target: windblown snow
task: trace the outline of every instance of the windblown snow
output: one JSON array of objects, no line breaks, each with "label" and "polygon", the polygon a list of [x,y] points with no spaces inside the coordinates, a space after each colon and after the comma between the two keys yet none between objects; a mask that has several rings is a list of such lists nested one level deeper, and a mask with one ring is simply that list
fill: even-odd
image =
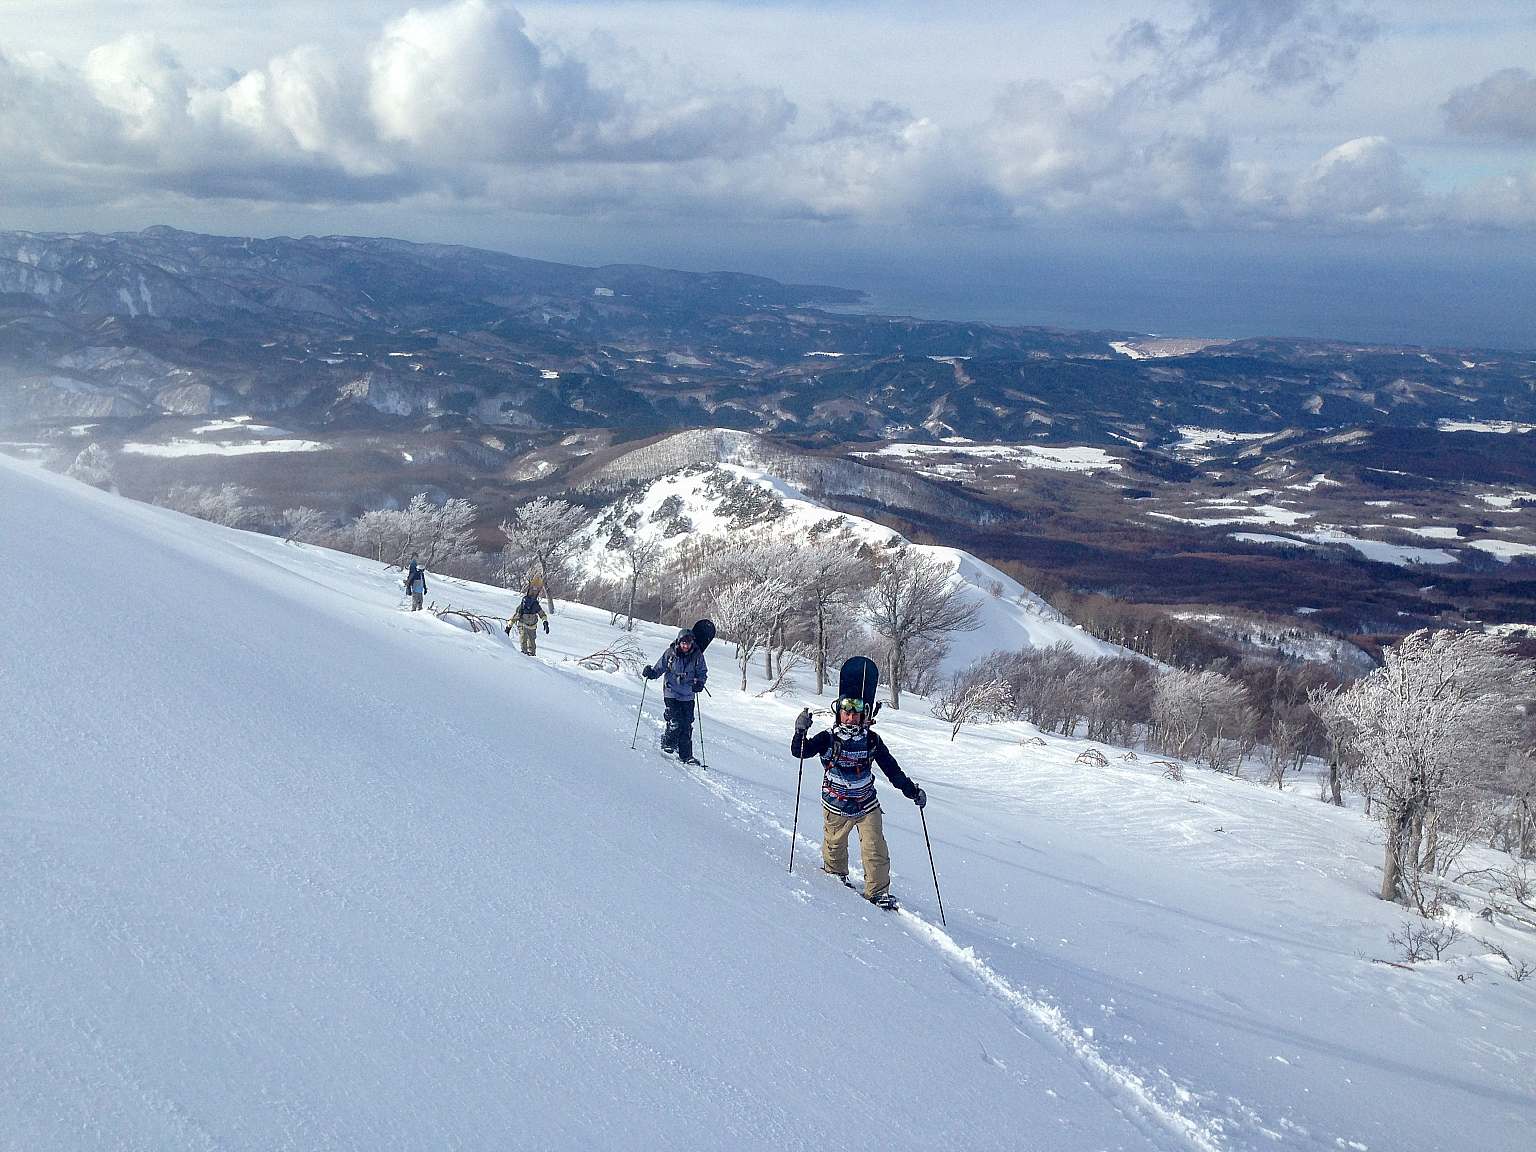
[{"label": "windblown snow", "polygon": [[[632,751],[639,678],[583,670],[572,660],[618,640],[606,613],[562,606],[532,659],[502,637],[401,610],[398,576],[362,559],[217,527],[118,499],[0,457],[0,530],[8,560],[7,612],[0,616],[0,742],[8,769],[0,812],[0,1145],[22,1149],[914,1149],[929,1150],[1524,1149],[1536,1118],[1532,995],[1476,956],[1408,971],[1375,964],[1402,910],[1375,900],[1376,829],[1356,812],[1194,771],[1176,785],[1146,762],[1075,765],[1085,745],[1010,724],[960,733],[910,708],[880,717],[887,743],[932,798],[926,814],[949,927],[942,927],[917,810],[884,788],[899,914],[880,912],[817,872],[816,771],[807,767],[794,875],[785,871],[797,788],[787,733],[805,691],[760,698],[717,687],[703,702],[706,773],[661,757],[653,692]],[[499,616],[511,610],[513,593],[430,576],[430,601]],[[673,630],[645,625],[635,635],[653,657]]]}]

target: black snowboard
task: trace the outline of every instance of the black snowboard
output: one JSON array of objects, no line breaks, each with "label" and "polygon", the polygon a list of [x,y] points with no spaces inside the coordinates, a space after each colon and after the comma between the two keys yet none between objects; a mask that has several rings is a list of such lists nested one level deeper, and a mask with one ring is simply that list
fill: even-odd
[{"label": "black snowboard", "polygon": [[697,621],[690,630],[694,637],[697,650],[701,653],[706,650],[716,635],[716,629],[714,623],[706,618]]},{"label": "black snowboard", "polygon": [[860,656],[848,659],[841,667],[839,682],[839,699],[848,697],[859,698],[865,702],[866,711],[872,710],[879,681],[879,668],[870,658]]}]

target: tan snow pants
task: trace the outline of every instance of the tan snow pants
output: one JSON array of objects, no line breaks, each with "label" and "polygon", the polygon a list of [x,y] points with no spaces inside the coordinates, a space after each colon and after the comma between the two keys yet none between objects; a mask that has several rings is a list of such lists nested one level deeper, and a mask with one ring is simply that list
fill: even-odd
[{"label": "tan snow pants", "polygon": [[531,624],[525,622],[525,618],[519,617],[517,625],[520,642],[520,649],[523,654],[536,655],[537,648],[538,618],[534,618]]},{"label": "tan snow pants", "polygon": [[857,827],[864,875],[866,898],[873,900],[888,891],[890,883],[890,860],[883,830],[882,810],[878,807],[860,817],[847,817],[824,808],[823,869],[842,878],[848,875],[848,839],[851,832]]}]

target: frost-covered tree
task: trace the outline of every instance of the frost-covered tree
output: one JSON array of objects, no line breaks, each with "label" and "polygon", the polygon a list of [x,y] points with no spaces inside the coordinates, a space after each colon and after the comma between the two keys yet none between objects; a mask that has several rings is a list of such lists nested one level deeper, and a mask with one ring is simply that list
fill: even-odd
[{"label": "frost-covered tree", "polygon": [[737,588],[759,590],[750,620],[752,636],[744,640],[727,631],[732,639],[764,654],[765,676],[775,678],[775,658],[782,665],[796,611],[804,608],[808,551],[792,546],[782,535],[750,534],[726,538],[708,551],[703,560],[701,580],[708,592],[707,603],[712,607],[720,590]]},{"label": "frost-covered tree", "polygon": [[888,672],[892,708],[899,708],[902,687],[910,678],[905,659],[918,641],[944,641],[952,632],[977,628],[980,608],[958,584],[951,582],[951,569],[943,562],[903,545],[887,556],[881,564],[878,577],[863,601],[873,629],[887,642],[890,666]]},{"label": "frost-covered tree", "polygon": [[464,499],[452,498],[439,505],[433,505],[424,493],[415,496],[406,510],[413,545],[411,552],[424,567],[437,569],[469,559],[478,552],[473,527],[478,511],[475,505]]},{"label": "frost-covered tree", "polygon": [[1383,665],[1336,695],[1336,703],[1325,712],[1324,720],[1350,750],[1361,787],[1376,797],[1387,834],[1380,895],[1384,899],[1423,904],[1419,880],[1421,836],[1434,814],[1456,804],[1508,758],[1521,737],[1520,706],[1536,683],[1530,667],[1514,657],[1504,639],[1483,633],[1420,630],[1386,651]]},{"label": "frost-covered tree", "polygon": [[1245,686],[1212,669],[1197,671],[1171,669],[1156,679],[1153,695],[1153,722],[1148,741],[1155,750],[1190,759],[1203,760],[1213,770],[1236,773],[1243,757],[1252,748],[1255,717]]},{"label": "frost-covered tree", "polygon": [[286,509],[282,514],[283,528],[285,542],[296,541],[303,543],[318,543],[328,538],[335,529],[335,521],[328,513],[306,506]]},{"label": "frost-covered tree", "polygon": [[176,510],[231,528],[246,528],[256,521],[259,515],[252,503],[257,498],[253,489],[231,483],[226,483],[216,487],[194,485],[174,487],[167,495],[166,505]]},{"label": "frost-covered tree", "polygon": [[531,565],[535,567],[543,579],[549,612],[555,612],[553,593],[555,582],[565,580],[567,563],[580,544],[578,534],[588,521],[589,515],[585,510],[563,499],[540,497],[518,506],[512,517],[502,522],[500,528],[507,540],[500,576],[511,587],[525,578]]},{"label": "frost-covered tree", "polygon": [[798,550],[801,557],[801,600],[811,617],[814,651],[813,663],[817,696],[821,695],[827,680],[832,644],[841,630],[837,618],[849,612],[858,601],[873,574],[872,566],[851,534],[843,532],[832,536],[819,536]]},{"label": "frost-covered tree", "polygon": [[950,725],[952,742],[964,725],[970,723],[989,723],[1011,718],[1016,710],[1012,688],[1007,678],[990,662],[983,661],[955,674],[944,690],[931,705],[933,715]]},{"label": "frost-covered tree", "polygon": [[66,475],[87,484],[108,490],[115,490],[115,464],[111,453],[93,441],[81,451],[67,470]]},{"label": "frost-covered tree", "polygon": [[712,586],[709,604],[710,611],[720,635],[734,644],[742,691],[746,692],[748,668],[755,653],[771,642],[775,626],[796,595],[795,586],[781,576],[770,576],[765,579],[737,579]]},{"label": "frost-covered tree", "polygon": [[625,578],[627,585],[626,631],[633,631],[635,602],[639,584],[653,575],[661,566],[665,557],[665,549],[660,541],[652,537],[639,534],[616,531],[609,541],[608,547],[622,554],[626,565]]},{"label": "frost-covered tree", "polygon": [[475,505],[466,500],[454,498],[435,506],[424,492],[414,497],[405,509],[368,511],[354,521],[352,530],[354,545],[359,552],[392,566],[403,566],[414,557],[424,568],[437,569],[467,560],[477,554],[473,527],[478,511]]}]

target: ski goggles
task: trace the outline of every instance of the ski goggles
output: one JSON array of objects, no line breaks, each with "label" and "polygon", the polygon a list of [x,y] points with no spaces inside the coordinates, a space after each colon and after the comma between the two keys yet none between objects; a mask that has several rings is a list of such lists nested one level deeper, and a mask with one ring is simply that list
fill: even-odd
[{"label": "ski goggles", "polygon": [[861,714],[865,711],[866,705],[864,700],[860,698],[845,697],[838,700],[836,703],[837,710],[850,712]]}]

